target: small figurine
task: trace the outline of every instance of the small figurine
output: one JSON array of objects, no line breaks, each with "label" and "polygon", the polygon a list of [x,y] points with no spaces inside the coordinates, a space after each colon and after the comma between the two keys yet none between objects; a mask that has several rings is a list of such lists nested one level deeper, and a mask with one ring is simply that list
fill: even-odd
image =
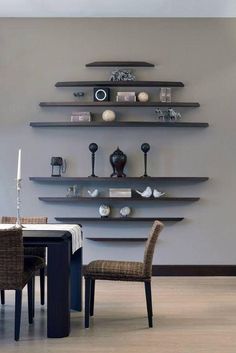
[{"label": "small figurine", "polygon": [[99,208],[99,213],[101,217],[108,217],[110,213],[111,209],[110,211],[110,206],[106,205],[101,205]]},{"label": "small figurine", "polygon": [[92,197],[93,197],[93,198],[98,196],[99,194],[98,190],[96,189],[92,190],[94,191],[88,190],[88,194]]},{"label": "small figurine", "polygon": [[73,95],[78,98],[84,97],[85,95],[86,94],[82,91],[77,91],[79,92],[74,92]]},{"label": "small figurine", "polygon": [[155,190],[154,188],[153,193],[154,198],[158,198],[165,195],[166,193],[159,191],[156,189]]},{"label": "small figurine", "polygon": [[142,192],[138,190],[135,191],[144,198],[148,198],[152,196],[152,191],[151,187],[148,186],[143,192]]},{"label": "small figurine", "polygon": [[120,214],[122,217],[126,217],[130,215],[131,211],[131,208],[127,206],[124,207],[120,209]]}]

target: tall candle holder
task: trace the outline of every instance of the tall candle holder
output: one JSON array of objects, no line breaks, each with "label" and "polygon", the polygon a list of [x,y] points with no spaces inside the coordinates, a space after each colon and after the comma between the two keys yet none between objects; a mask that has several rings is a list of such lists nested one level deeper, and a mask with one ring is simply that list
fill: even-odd
[{"label": "tall candle holder", "polygon": [[147,143],[143,143],[141,146],[141,150],[143,151],[144,155],[144,173],[143,177],[148,177],[147,172],[147,154],[150,149],[150,145]]},{"label": "tall candle holder", "polygon": [[95,166],[95,152],[97,151],[98,147],[99,146],[95,143],[91,143],[89,146],[89,149],[91,153],[92,170],[91,178],[92,177],[97,177],[94,172]]},{"label": "tall candle holder", "polygon": [[22,228],[21,220],[20,216],[21,212],[20,213],[21,204],[21,200],[20,196],[21,190],[21,179],[17,179],[17,215],[16,224],[16,228]]}]

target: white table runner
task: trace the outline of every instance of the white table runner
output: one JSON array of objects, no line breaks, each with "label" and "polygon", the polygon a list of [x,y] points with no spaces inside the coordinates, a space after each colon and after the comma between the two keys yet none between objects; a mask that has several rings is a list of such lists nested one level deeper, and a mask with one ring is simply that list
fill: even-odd
[{"label": "white table runner", "polygon": [[[23,224],[23,231],[66,231],[72,234],[72,253],[76,252],[78,249],[82,247],[82,235],[81,228],[79,225],[69,224]],[[0,224],[0,229],[9,229],[15,226],[12,224]]]}]

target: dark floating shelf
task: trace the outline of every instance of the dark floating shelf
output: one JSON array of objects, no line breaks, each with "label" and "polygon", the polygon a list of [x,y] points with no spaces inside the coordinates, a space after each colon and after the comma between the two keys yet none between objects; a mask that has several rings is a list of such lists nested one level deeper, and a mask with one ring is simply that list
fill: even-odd
[{"label": "dark floating shelf", "polygon": [[184,87],[184,85],[182,82],[174,81],[67,81],[63,82],[57,82],[54,87]]},{"label": "dark floating shelf", "polygon": [[149,198],[145,198],[133,196],[134,197],[39,197],[39,200],[46,202],[65,203],[71,203],[90,202],[103,201],[110,202],[108,201],[117,202],[132,201],[153,202],[151,201],[158,202],[195,202],[199,200],[201,198],[197,197],[165,197],[155,198],[153,197]]},{"label": "dark floating shelf", "polygon": [[109,238],[93,237],[88,237],[85,239],[93,241],[97,241],[114,242],[143,242],[147,240],[149,238],[143,238],[139,237],[133,238],[115,238],[107,237]]},{"label": "dark floating shelf", "polygon": [[92,62],[85,65],[87,67],[155,67],[155,65],[151,63],[143,61],[94,61],[96,62]]},{"label": "dark floating shelf", "polygon": [[136,182],[146,183],[153,182],[159,183],[160,182],[203,182],[208,180],[210,178],[206,177],[128,177],[122,178],[100,177],[46,177],[29,177],[29,180],[37,182],[58,183],[69,183],[73,182],[77,183],[84,182],[88,182],[97,183],[101,182],[122,183],[120,184],[129,182],[131,183]]},{"label": "dark floating shelf", "polygon": [[174,128],[172,127],[185,128],[191,128],[208,127],[209,125],[208,123],[196,122],[158,122],[160,121],[152,122],[148,121],[146,122],[142,121],[142,122],[137,121],[115,122],[104,122],[100,121],[84,122],[71,122],[65,121],[67,122],[30,122],[30,126],[33,127],[169,127]]},{"label": "dark floating shelf", "polygon": [[42,107],[72,107],[76,106],[85,107],[138,107],[142,108],[147,107],[198,107],[201,105],[197,102],[168,102],[170,103],[164,102],[149,102],[145,103],[139,102],[90,102],[83,102],[73,101],[71,102],[41,102],[38,104]]},{"label": "dark floating shelf", "polygon": [[62,222],[65,222],[69,224],[77,224],[83,222],[152,222],[158,219],[159,221],[166,222],[179,222],[183,220],[185,218],[181,217],[147,217],[149,218],[143,217],[138,217],[140,218],[132,217],[113,217],[115,218],[109,217],[100,218],[98,217],[55,217],[55,220]]}]

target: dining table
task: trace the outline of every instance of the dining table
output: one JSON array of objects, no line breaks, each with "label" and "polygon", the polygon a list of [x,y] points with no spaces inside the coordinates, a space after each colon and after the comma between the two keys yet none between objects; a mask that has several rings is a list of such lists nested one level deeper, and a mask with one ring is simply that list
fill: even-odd
[{"label": "dining table", "polygon": [[[82,228],[78,225],[48,224],[37,225],[32,224],[28,225],[22,225],[23,240],[24,246],[37,247],[47,247],[47,337],[52,338],[60,338],[69,336],[70,332],[70,314],[71,310],[82,311]],[[1,224],[0,229],[5,229],[13,226]]]}]

